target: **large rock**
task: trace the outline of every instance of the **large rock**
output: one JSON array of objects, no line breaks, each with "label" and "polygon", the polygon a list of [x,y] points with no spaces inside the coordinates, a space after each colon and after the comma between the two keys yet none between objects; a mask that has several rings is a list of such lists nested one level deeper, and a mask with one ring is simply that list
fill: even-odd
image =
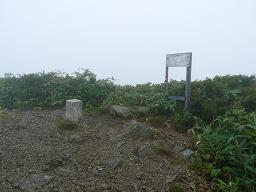
[{"label": "large rock", "polygon": [[132,114],[131,113],[128,107],[124,106],[117,105],[113,105],[109,107],[109,110],[110,114],[119,116],[124,117],[128,117]]},{"label": "large rock", "polygon": [[71,100],[67,100],[66,103],[66,118],[74,122],[78,122],[81,119],[82,115],[82,102],[81,100],[73,99]]},{"label": "large rock", "polygon": [[156,131],[150,127],[143,123],[138,122],[134,120],[132,120],[127,123],[122,130],[121,136],[123,137],[134,138],[134,139],[143,138],[150,139],[154,137],[156,133]]}]

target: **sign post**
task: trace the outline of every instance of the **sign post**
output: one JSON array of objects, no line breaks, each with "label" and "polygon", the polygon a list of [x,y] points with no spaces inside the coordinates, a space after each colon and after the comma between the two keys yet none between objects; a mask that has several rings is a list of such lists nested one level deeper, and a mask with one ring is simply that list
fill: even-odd
[{"label": "sign post", "polygon": [[[192,53],[190,52],[186,53],[170,54],[168,54],[166,56],[166,67],[165,84],[166,88],[165,93],[167,98],[170,99],[176,100],[185,101],[185,110],[188,110],[190,104],[191,98],[191,81],[192,63]],[[185,97],[179,96],[169,96],[169,90],[168,92],[169,84],[168,80],[169,76],[169,67],[186,67],[186,84]]]}]

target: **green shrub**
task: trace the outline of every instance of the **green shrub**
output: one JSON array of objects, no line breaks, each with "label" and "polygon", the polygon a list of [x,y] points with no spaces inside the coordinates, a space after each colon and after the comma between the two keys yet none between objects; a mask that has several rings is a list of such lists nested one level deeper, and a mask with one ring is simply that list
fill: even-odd
[{"label": "green shrub", "polygon": [[200,162],[200,164],[207,174],[215,180],[222,191],[256,191],[256,142],[256,113],[246,113],[245,110],[239,109],[235,109],[219,117],[203,128],[203,132],[196,135],[197,141],[197,148],[195,160]]},{"label": "green shrub", "polygon": [[234,104],[240,102],[243,107],[248,111],[256,111],[256,98],[255,94],[256,88],[256,76],[250,76],[236,75],[232,76],[226,75],[228,76],[217,76],[212,79],[208,79],[200,81],[196,81],[192,82],[192,101],[190,111],[190,113],[199,117],[203,119],[204,121],[209,122],[213,120],[218,116],[223,115],[231,109]]},{"label": "green shrub", "polygon": [[189,129],[190,129],[194,126],[195,122],[195,118],[192,114],[185,112],[181,112],[179,113],[175,113],[173,117],[172,116],[172,121],[174,124],[176,130],[181,132],[185,132]]},{"label": "green shrub", "polygon": [[118,104],[116,105],[124,105],[130,107],[135,114],[139,114],[140,113],[139,109],[143,109],[140,107],[144,107],[144,109],[147,109],[142,111],[143,115],[150,115],[148,116],[160,115],[164,116],[169,115],[175,110],[176,104],[174,101],[167,100],[164,95],[163,89],[159,89],[159,85],[145,84],[143,85],[116,87],[116,90],[111,94],[109,96],[103,103],[102,106],[103,109],[107,109],[110,105]]},{"label": "green shrub", "polygon": [[7,112],[6,114],[6,110],[5,112],[0,106],[0,122],[4,122],[10,119],[11,117]]},{"label": "green shrub", "polygon": [[[87,109],[91,111],[94,108],[106,109],[109,105],[116,104],[126,105],[130,107],[145,107],[150,110],[145,113],[135,109],[135,115],[150,116],[160,115],[169,117],[174,115],[175,111],[180,111],[183,107],[184,103],[166,100],[165,93],[164,84],[145,84],[133,86],[129,85],[126,86],[114,85],[113,80],[109,79],[98,80],[95,75],[87,69],[80,72],[76,72],[71,75],[65,73],[57,72],[26,74],[21,75],[5,74],[5,76],[0,78],[0,106],[7,108],[32,108],[36,107],[47,108],[58,108],[64,106],[67,99],[76,98],[82,100]],[[235,103],[239,102],[247,111],[251,112],[256,110],[256,80],[255,76],[247,76],[239,75],[231,76],[227,75],[222,77],[218,76],[212,79],[197,81],[192,82],[192,100],[190,109],[190,113],[203,119],[204,121],[209,122],[218,116],[226,113]],[[169,94],[180,96],[184,95],[185,85],[184,81],[175,81],[171,80],[170,85]]]},{"label": "green shrub", "polygon": [[83,100],[84,106],[88,105],[92,105],[96,107],[100,106],[102,102],[106,99],[111,92],[113,92],[115,86],[112,81],[108,79],[102,80],[97,80],[96,75],[88,70],[84,70],[81,72],[75,72],[74,74],[70,75],[64,73],[56,72],[45,73],[41,73],[18,75],[6,74],[4,77],[0,78],[0,106],[7,108],[28,108],[39,107],[43,108],[62,107],[64,106],[67,99],[75,98]]},{"label": "green shrub", "polygon": [[150,108],[145,106],[131,106],[130,109],[131,112],[134,116],[139,117],[146,117],[150,116]]}]

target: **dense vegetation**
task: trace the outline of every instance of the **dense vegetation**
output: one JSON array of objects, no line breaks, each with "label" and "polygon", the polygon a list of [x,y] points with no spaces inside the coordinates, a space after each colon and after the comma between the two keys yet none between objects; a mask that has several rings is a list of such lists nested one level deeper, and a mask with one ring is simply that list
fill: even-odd
[{"label": "dense vegetation", "polygon": [[71,75],[63,73],[57,72],[44,73],[28,74],[20,75],[16,76],[12,74],[6,74],[4,77],[0,78],[0,106],[4,108],[19,108],[23,109],[36,107],[49,108],[56,107],[60,107],[64,106],[66,99],[75,98],[82,99],[86,107],[87,106],[100,106],[103,101],[107,98],[110,93],[114,91],[114,85],[112,81],[108,79],[102,80],[97,80],[96,75],[88,70],[84,70],[82,73],[77,72]]},{"label": "dense vegetation", "polygon": [[[83,100],[86,111],[95,108],[105,110],[112,104],[128,105],[135,116],[154,117],[162,117],[164,120],[169,119],[178,127],[183,128],[192,128],[195,140],[195,148],[196,152],[194,158],[198,169],[207,176],[215,180],[221,191],[255,191],[256,181],[256,113],[256,77],[239,75],[233,76],[218,76],[212,79],[192,82],[192,101],[189,113],[183,112],[183,104],[178,102],[167,100],[164,95],[164,84],[147,84],[132,86],[125,86],[115,85],[111,79],[98,80],[93,73],[88,70],[81,72],[77,72],[71,75],[57,72],[16,75],[8,74],[0,78],[0,106],[3,108],[17,108],[24,109],[37,107],[46,108],[64,107],[66,99],[75,98]],[[184,95],[185,82],[170,81],[170,95]]]},{"label": "dense vegetation", "polygon": [[197,149],[195,157],[195,166],[204,174],[214,179],[221,190],[226,191],[243,191],[248,192],[256,190],[256,123],[256,113],[247,113],[244,109],[236,108],[217,118],[209,124],[198,125],[193,129],[197,131],[195,135],[196,139]]}]

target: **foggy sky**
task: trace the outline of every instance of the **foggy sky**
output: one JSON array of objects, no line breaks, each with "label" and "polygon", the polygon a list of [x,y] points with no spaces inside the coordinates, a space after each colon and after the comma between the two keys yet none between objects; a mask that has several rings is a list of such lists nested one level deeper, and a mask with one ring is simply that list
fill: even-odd
[{"label": "foggy sky", "polygon": [[[16,73],[25,73],[60,70],[71,73],[80,68],[87,68],[96,73],[99,78],[113,77],[117,79],[117,83],[126,84],[132,84],[150,82],[158,83],[164,81],[165,57],[166,53],[193,52],[192,79],[201,79],[217,75],[232,74],[256,74],[256,0],[68,0],[0,0],[0,76],[7,72]],[[185,69],[170,69],[171,78],[178,79],[185,79]]]}]

